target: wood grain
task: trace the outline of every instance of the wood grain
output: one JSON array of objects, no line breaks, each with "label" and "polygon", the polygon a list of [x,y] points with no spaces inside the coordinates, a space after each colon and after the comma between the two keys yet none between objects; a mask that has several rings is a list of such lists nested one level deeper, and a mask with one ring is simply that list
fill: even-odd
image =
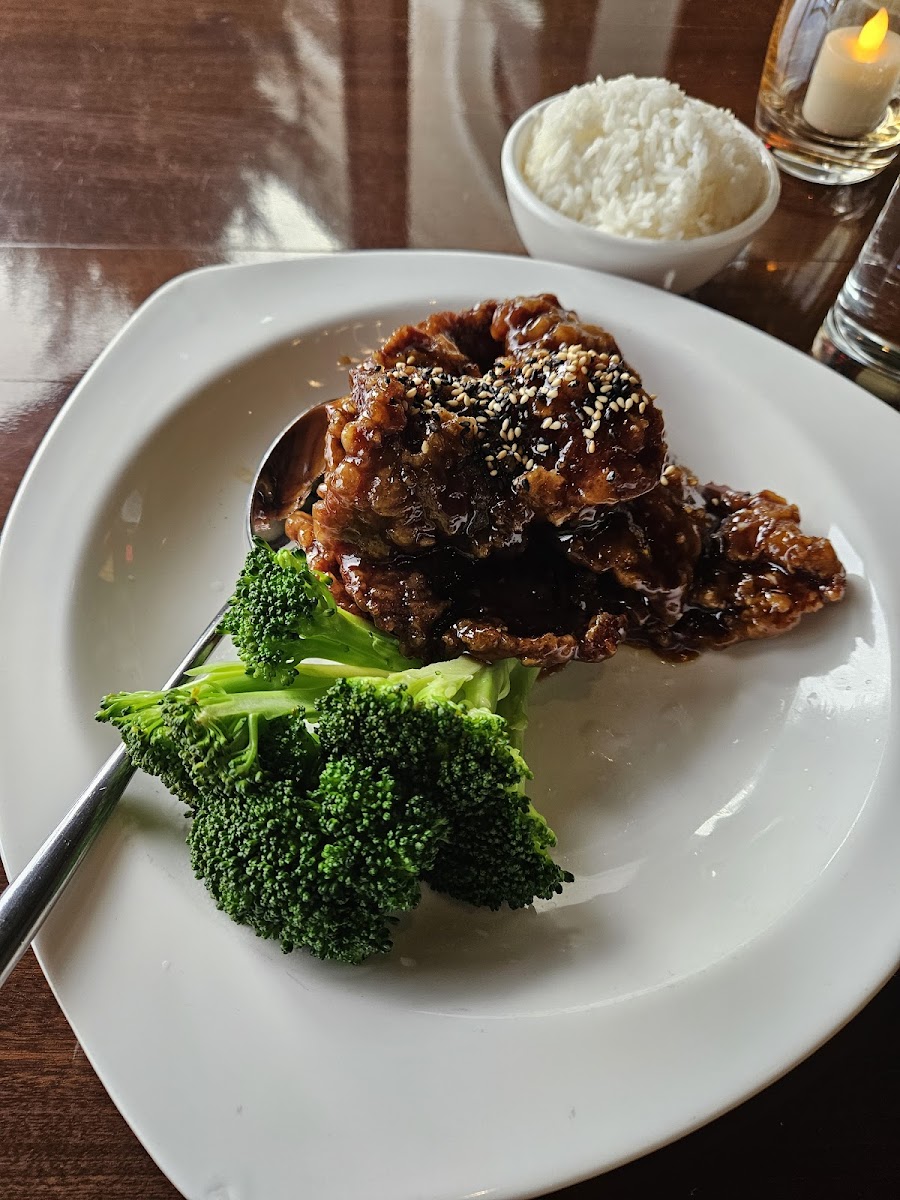
[{"label": "wood grain", "polygon": [[[503,132],[514,117],[534,101],[598,73],[663,73],[751,123],[759,74],[777,0],[567,0],[248,0],[5,0],[0,18],[0,522],[38,442],[81,374],[135,308],[164,281],[197,265],[348,247],[415,246],[522,251],[503,200],[498,158]],[[627,1167],[556,1194],[556,1200],[637,1197],[759,1198],[893,1197],[900,1187],[896,1150],[900,1045],[896,1019],[900,982],[896,978],[848,1027],[784,1080],[704,1129]],[[87,1062],[30,953],[0,995],[0,1200],[173,1200],[176,1195],[119,1115]],[[892,181],[893,173],[855,188],[815,189],[786,178],[779,211],[743,256],[698,292],[696,298],[807,350]]]}]

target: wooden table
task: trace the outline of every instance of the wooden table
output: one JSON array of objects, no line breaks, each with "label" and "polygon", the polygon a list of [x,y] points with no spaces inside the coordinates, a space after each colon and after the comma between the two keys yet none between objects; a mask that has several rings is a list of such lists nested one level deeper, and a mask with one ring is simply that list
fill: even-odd
[{"label": "wooden table", "polygon": [[[343,247],[457,247],[522,252],[502,195],[498,159],[503,130],[525,106],[599,73],[666,74],[701,98],[731,107],[750,124],[775,0],[446,0],[7,0],[0,10],[0,521],[38,442],[78,378],[138,304],[166,279],[197,265]],[[846,1029],[784,1080],[699,1132],[628,1167],[560,1193],[559,1200],[595,1197],[888,1197],[900,1189],[896,1144],[900,1071],[899,980],[895,979]],[[146,1155],[99,1084],[30,954],[0,996],[0,1198],[40,1200],[171,1200],[177,1194]],[[786,178],[780,210],[746,253],[696,297],[806,350],[892,182],[886,177],[858,187],[817,190]]]}]

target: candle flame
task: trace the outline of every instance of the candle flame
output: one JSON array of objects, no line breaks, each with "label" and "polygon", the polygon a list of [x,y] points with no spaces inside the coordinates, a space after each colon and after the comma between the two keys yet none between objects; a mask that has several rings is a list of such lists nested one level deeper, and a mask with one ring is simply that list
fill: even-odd
[{"label": "candle flame", "polygon": [[862,61],[872,61],[876,56],[886,37],[889,26],[889,19],[887,10],[883,7],[861,27],[856,43],[857,57]]}]

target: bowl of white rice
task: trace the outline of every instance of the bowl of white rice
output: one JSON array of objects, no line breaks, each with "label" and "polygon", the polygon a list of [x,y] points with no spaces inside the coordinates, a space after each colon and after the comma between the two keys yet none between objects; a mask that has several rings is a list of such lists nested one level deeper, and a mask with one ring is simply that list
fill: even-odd
[{"label": "bowl of white rice", "polygon": [[508,131],[500,161],[510,208],[518,233],[530,255],[611,272],[680,292],[691,290],[712,277],[738,254],[773,213],[781,191],[777,166],[759,138],[727,111],[687,96],[668,80],[627,76],[611,80],[598,79],[541,102],[523,114]]}]

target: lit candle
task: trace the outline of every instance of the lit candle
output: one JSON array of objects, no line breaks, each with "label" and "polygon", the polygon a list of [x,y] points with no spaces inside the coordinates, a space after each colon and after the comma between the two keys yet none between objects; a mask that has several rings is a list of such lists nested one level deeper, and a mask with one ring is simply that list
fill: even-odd
[{"label": "lit candle", "polygon": [[900,36],[888,28],[888,12],[882,7],[864,26],[834,29],[827,34],[812,72],[801,113],[806,121],[821,132],[838,137],[854,137],[871,131],[879,125],[900,81]]}]

